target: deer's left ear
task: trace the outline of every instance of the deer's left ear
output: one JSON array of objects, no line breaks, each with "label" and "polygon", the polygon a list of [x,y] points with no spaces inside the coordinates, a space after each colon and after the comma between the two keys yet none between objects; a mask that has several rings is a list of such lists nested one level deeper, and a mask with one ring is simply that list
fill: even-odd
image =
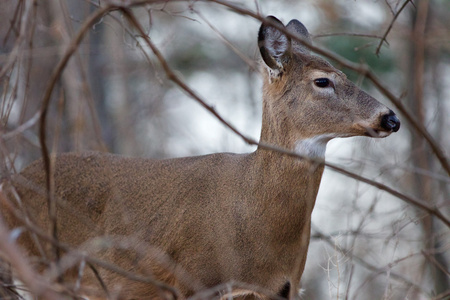
[{"label": "deer's left ear", "polygon": [[[260,28],[258,36],[258,43],[261,55],[266,65],[277,74],[283,70],[283,66],[287,63],[289,58],[289,54],[291,50],[291,42],[289,37],[276,28],[270,25],[269,23],[263,22]],[[280,26],[284,27],[281,21],[271,15],[266,18],[267,22],[279,24]]]},{"label": "deer's left ear", "polygon": [[[309,33],[305,26],[299,21],[295,19],[293,19],[288,23],[286,27],[288,30],[290,32],[297,36],[297,37],[310,44],[312,43],[312,41]],[[294,52],[299,52],[305,54],[310,54],[310,52],[308,48],[298,41],[294,39],[292,41],[292,47]]]}]

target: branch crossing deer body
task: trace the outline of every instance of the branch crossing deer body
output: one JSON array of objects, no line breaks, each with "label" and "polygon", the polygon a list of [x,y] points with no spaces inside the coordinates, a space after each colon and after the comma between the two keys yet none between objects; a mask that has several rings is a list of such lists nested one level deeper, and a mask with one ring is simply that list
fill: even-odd
[{"label": "branch crossing deer body", "polygon": [[[223,288],[205,298],[235,297],[278,298],[297,299],[309,243],[311,217],[324,166],[308,159],[301,159],[259,147],[255,152],[248,154],[219,153],[203,156],[161,160],[130,158],[104,153],[71,153],[54,156],[53,175],[57,208],[59,241],[142,277],[146,276],[175,287],[184,298],[229,282],[242,283],[230,292]],[[307,47],[281,30],[283,28],[304,41],[310,42],[309,32],[298,20],[292,20],[286,27],[276,18],[269,16],[259,29],[258,42],[264,65],[262,142],[294,151],[303,156],[323,158],[327,142],[332,138],[356,136],[385,137],[399,129],[400,122],[392,111],[361,90],[348,80],[345,75],[323,59],[311,54]],[[43,161],[37,161],[2,186],[10,204],[21,200],[21,207],[16,212],[27,212],[13,217],[10,207],[2,206],[2,212],[11,229],[22,225],[26,218],[44,228],[49,227]],[[98,266],[99,273],[111,299],[148,299],[163,298],[166,294],[152,284],[133,280],[122,275]],[[20,235],[19,242],[33,255],[52,255],[46,242],[40,242],[29,231]],[[81,280],[81,287],[96,287],[98,295],[86,296],[90,299],[103,299],[107,297],[98,280],[87,268]],[[61,266],[69,266],[63,280],[69,281],[78,277],[78,263],[70,265],[70,255],[62,255]]]}]

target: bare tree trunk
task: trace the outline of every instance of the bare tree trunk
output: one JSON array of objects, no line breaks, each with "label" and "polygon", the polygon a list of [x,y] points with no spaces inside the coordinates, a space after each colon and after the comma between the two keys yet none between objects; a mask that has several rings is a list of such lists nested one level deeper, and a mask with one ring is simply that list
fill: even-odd
[{"label": "bare tree trunk", "polygon": [[112,22],[109,28],[105,30],[105,36],[109,44],[105,52],[115,63],[110,66],[111,70],[110,79],[111,83],[108,100],[113,103],[112,108],[113,123],[115,128],[114,151],[130,155],[135,153],[133,152],[137,147],[137,143],[134,130],[136,125],[133,122],[134,118],[129,118],[132,116],[131,111],[131,103],[133,99],[129,93],[129,86],[127,70],[127,57],[125,52],[123,30],[122,24],[116,22]]},{"label": "bare tree trunk", "polygon": [[[417,3],[417,8],[413,19],[412,46],[412,64],[411,81],[413,84],[411,96],[411,106],[419,124],[425,127],[427,126],[426,109],[431,103],[427,103],[424,91],[426,68],[426,60],[428,57],[426,36],[428,25],[430,21],[430,4],[429,0],[422,0]],[[446,274],[439,267],[447,268],[447,264],[444,257],[433,250],[439,249],[439,241],[436,235],[437,229],[432,215],[428,214],[423,217],[423,212],[418,212],[423,229],[424,262],[422,274],[417,275],[423,277],[418,280],[426,280],[428,271],[433,280],[435,293],[438,294],[448,289],[448,282]],[[432,206],[436,205],[439,188],[429,175],[425,173],[435,171],[432,162],[431,152],[423,137],[413,134],[411,141],[412,160],[417,171],[415,174],[414,182],[415,192],[417,196],[425,201]]]},{"label": "bare tree trunk", "polygon": [[[85,70],[84,69],[85,61],[78,51],[68,63],[63,73],[62,78],[63,95],[66,103],[65,115],[68,118],[61,123],[67,124],[67,134],[60,136],[66,139],[62,141],[64,151],[72,150],[79,151],[89,149],[102,149],[103,147],[98,123],[95,110],[93,108],[93,101]],[[69,44],[74,34],[74,30],[72,26],[72,21],[69,16],[77,11],[81,16],[85,16],[84,6],[89,7],[88,3],[79,3],[69,8],[70,3],[62,1],[50,1],[48,5],[53,24],[56,29],[55,38],[60,39],[60,44],[65,46]],[[63,54],[67,47],[61,47],[60,52]]]}]

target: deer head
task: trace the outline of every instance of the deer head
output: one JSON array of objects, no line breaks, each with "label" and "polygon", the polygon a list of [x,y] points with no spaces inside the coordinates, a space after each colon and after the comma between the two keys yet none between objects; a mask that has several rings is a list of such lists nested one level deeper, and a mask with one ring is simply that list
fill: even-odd
[{"label": "deer head", "polygon": [[[331,138],[357,136],[384,137],[399,130],[400,122],[396,116],[391,110],[363,91],[347,79],[346,75],[318,56],[312,55],[307,47],[297,39],[307,43],[311,43],[310,35],[304,25],[297,20],[290,21],[286,27],[275,17],[269,16],[262,25],[259,31],[258,39],[261,55],[266,67],[264,89],[263,129],[261,136],[261,140],[296,150],[304,155],[323,156],[326,144]],[[293,34],[297,38],[293,40],[284,32],[276,28],[273,23]]]}]

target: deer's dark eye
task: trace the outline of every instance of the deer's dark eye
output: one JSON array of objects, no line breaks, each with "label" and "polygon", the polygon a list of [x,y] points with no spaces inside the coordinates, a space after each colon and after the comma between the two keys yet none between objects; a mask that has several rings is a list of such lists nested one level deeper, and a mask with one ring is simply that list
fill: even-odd
[{"label": "deer's dark eye", "polygon": [[314,82],[317,87],[323,88],[330,87],[332,84],[328,78],[317,78],[319,79],[315,79]]}]

